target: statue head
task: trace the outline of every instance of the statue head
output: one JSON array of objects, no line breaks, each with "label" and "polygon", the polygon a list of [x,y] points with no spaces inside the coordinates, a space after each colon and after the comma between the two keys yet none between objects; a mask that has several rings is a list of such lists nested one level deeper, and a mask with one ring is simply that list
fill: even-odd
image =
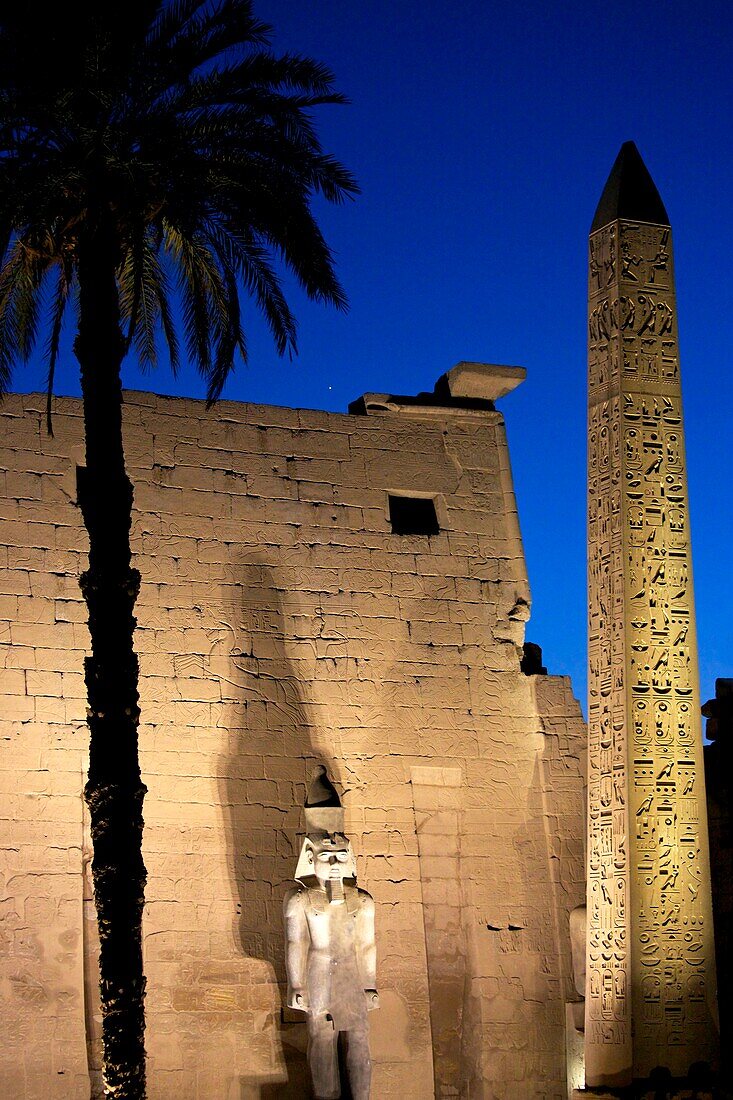
[{"label": "statue head", "polygon": [[338,794],[329,779],[325,767],[320,765],[309,787],[305,805],[306,834],[300,852],[295,875],[295,879],[305,885],[315,885],[314,879],[324,888],[328,887],[333,900],[343,895],[343,884],[345,880],[356,881],[356,862],[350,843],[344,833],[344,813]]},{"label": "statue head", "polygon": [[307,880],[314,878],[323,886],[329,883],[342,883],[346,880],[356,881],[356,868],[354,855],[349,840],[341,833],[327,834],[307,834],[302,846],[295,878],[307,885]]}]

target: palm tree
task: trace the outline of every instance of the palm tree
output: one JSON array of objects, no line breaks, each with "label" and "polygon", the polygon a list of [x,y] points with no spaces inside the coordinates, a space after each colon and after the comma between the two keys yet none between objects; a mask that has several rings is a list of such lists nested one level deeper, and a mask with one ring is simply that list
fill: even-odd
[{"label": "palm tree", "polygon": [[63,317],[71,309],[76,325],[74,351],[80,367],[87,464],[79,474],[78,497],[89,539],[89,567],[79,580],[89,613],[91,652],[84,663],[89,706],[90,760],[85,796],[89,807],[94,849],[93,873],[101,944],[100,963],[106,1096],[141,1097],[145,1094],[144,1009],[141,927],[146,875],[141,852],[144,793],[138,758],[138,665],[133,645],[139,573],[131,567],[130,534],[133,488],[126,474],[122,438],[121,362],[132,347],[143,364],[155,364],[159,344],[166,345],[174,372],[179,361],[179,330],[189,354],[206,380],[209,405],[217,399],[236,356],[247,359],[239,292],[255,297],[280,353],[296,350],[295,322],[283,295],[277,265],[284,262],[310,297],[343,308],[345,299],[310,205],[316,193],[335,203],[358,191],[352,176],[320,147],[310,108],[343,102],[326,67],[296,55],[275,56],[267,50],[271,28],[255,19],[249,0],[156,0],[116,5],[24,3],[4,6],[0,24],[0,393],[7,389],[13,365],[30,357],[45,321],[50,431],[51,399]]}]

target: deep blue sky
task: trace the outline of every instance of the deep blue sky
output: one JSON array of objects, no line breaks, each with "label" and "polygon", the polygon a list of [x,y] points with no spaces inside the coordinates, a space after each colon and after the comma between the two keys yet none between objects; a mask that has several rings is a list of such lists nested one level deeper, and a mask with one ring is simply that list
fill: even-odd
[{"label": "deep blue sky", "polygon": [[[715,676],[733,675],[733,483],[731,318],[733,314],[731,207],[733,155],[733,18],[728,0],[676,0],[507,3],[485,0],[254,0],[257,14],[275,25],[274,48],[308,53],[330,65],[352,106],[324,108],[319,117],[323,141],[357,176],[364,193],[355,203],[321,212],[352,307],[346,316],[311,305],[292,293],[300,324],[300,355],[293,363],[278,360],[256,316],[249,325],[251,365],[238,371],[224,391],[227,398],[343,411],[363,391],[418,392],[461,359],[525,365],[528,381],[503,401],[534,604],[527,637],[542,644],[550,672],[572,674],[575,691],[585,704],[586,602],[585,586],[586,240],[595,205],[621,142],[635,139],[665,201],[674,232],[703,700],[713,693]],[[127,386],[201,397],[202,385],[186,370],[175,383],[165,367],[142,379],[130,363],[124,372]],[[58,392],[79,393],[72,359],[60,369]],[[43,384],[40,368],[16,375],[16,388],[37,389]]]}]

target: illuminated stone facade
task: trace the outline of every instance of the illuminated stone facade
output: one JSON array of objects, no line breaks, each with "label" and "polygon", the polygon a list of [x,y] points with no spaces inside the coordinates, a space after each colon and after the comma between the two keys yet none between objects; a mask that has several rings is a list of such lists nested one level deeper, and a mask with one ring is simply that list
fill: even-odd
[{"label": "illuminated stone facade", "polygon": [[585,1053],[588,1084],[622,1085],[662,1064],[681,1077],[698,1060],[716,1061],[715,973],[695,627],[671,233],[664,207],[634,145],[622,149],[602,197],[590,236],[589,311],[589,750],[588,937]]},{"label": "illuminated stone facade", "polygon": [[[149,875],[144,929],[150,1100],[224,1100],[306,1096],[305,1024],[284,1005],[282,901],[292,882],[306,783],[317,760],[325,763],[343,797],[346,824],[359,864],[359,883],[375,898],[380,1009],[371,1015],[372,1095],[381,1099],[471,1096],[508,1100],[565,1100],[565,1002],[574,999],[567,914],[584,899],[584,725],[567,680],[519,671],[529,596],[502,416],[485,397],[488,377],[495,399],[516,381],[516,373],[461,368],[430,404],[370,396],[356,416],[222,402],[208,414],[203,403],[128,392],[125,407],[125,444],[135,492],[133,547],[143,577],[135,638],[141,665],[141,762],[146,784],[144,855]],[[3,701],[0,718],[0,987],[3,1021],[0,1094],[20,1100],[87,1099],[98,1065],[94,920],[88,887],[89,842],[82,801],[87,736],[82,661],[89,641],[78,583],[88,546],[76,500],[76,469],[83,455],[80,402],[60,398],[51,440],[44,432],[44,397],[10,395],[0,408],[0,629]],[[394,534],[388,496],[425,497],[435,502],[438,534]]]}]

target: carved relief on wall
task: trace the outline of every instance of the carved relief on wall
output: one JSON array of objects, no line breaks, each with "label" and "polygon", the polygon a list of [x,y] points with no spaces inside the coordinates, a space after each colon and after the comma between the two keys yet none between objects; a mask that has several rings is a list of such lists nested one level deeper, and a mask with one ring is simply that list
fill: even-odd
[{"label": "carved relief on wall", "polygon": [[[614,380],[626,383],[659,383],[663,391],[679,382],[676,316],[672,270],[670,232],[668,228],[636,225],[623,222],[595,233],[590,243],[589,318],[589,379],[591,395]],[[617,227],[620,234],[621,262],[617,263]]]},{"label": "carved relief on wall", "polygon": [[625,641],[622,628],[624,595],[620,421],[620,405],[618,396],[591,407],[589,421],[589,572],[591,590],[589,648],[590,670],[589,723],[589,869],[587,1038],[595,1044],[625,1046],[630,1038],[628,1003],[631,986],[626,925],[629,880],[627,788],[625,774],[626,749],[625,706],[623,673]]}]

